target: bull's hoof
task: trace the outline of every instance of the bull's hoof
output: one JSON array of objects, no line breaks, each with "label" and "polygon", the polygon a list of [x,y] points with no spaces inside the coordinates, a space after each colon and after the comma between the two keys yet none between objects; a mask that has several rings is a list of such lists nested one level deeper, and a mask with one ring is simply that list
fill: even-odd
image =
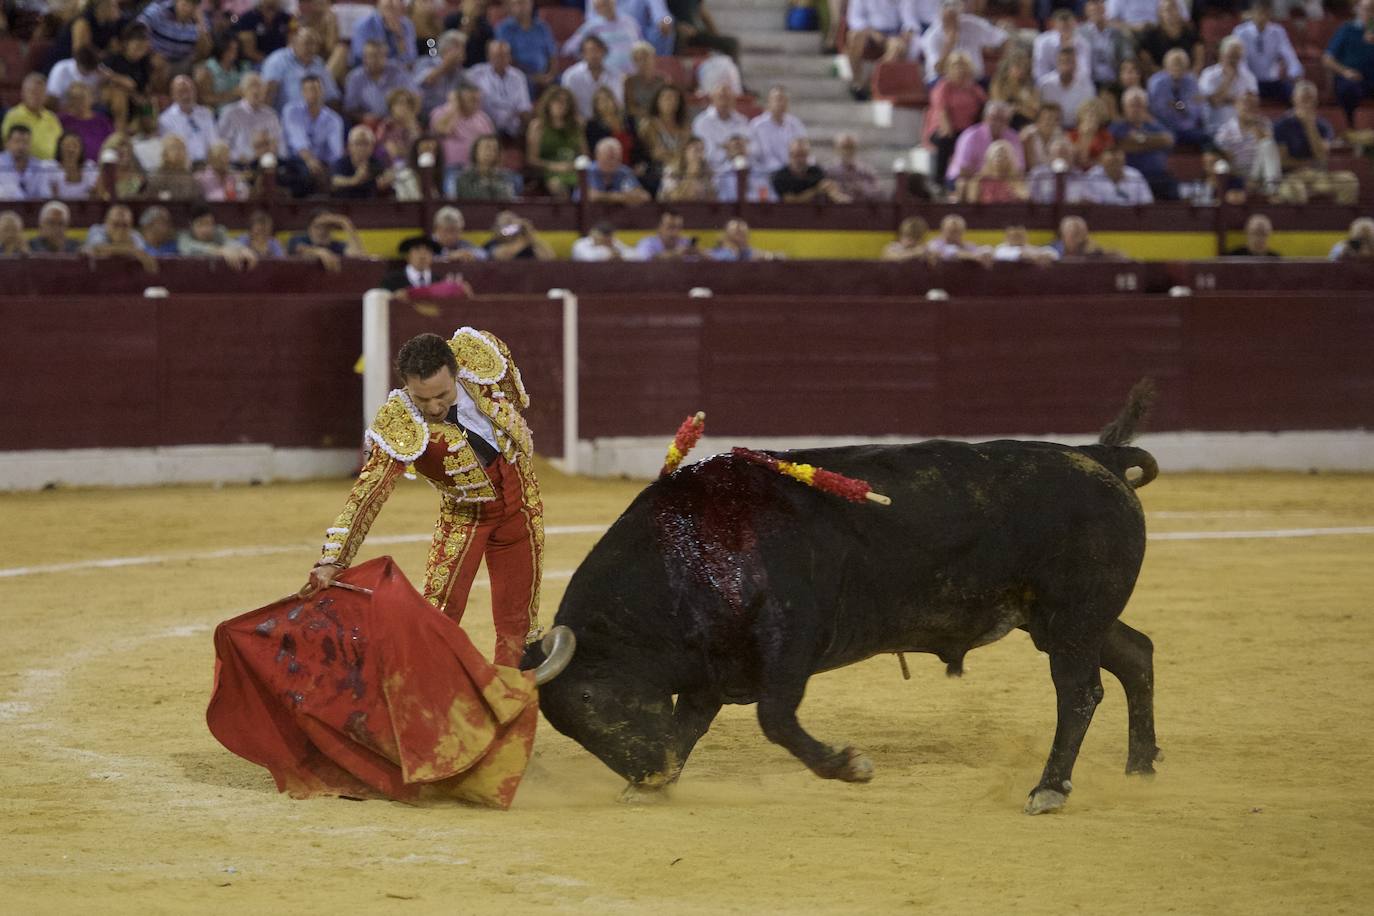
[{"label": "bull's hoof", "polygon": [[1144,755],[1131,755],[1128,759],[1126,767],[1127,775],[1153,776],[1155,772],[1153,762],[1163,760],[1163,754],[1160,749],[1156,748]]},{"label": "bull's hoof", "polygon": [[1062,809],[1066,803],[1068,794],[1073,787],[1067,779],[1063,784],[1064,792],[1045,787],[1039,787],[1032,792],[1024,808],[1024,812],[1029,815],[1036,815],[1056,812]]},{"label": "bull's hoof", "polygon": [[618,797],[619,803],[634,805],[651,805],[665,803],[668,799],[668,794],[665,788],[658,786],[652,786],[643,784],[629,783]]},{"label": "bull's hoof", "polygon": [[865,783],[872,780],[875,772],[874,764],[869,757],[857,748],[851,746],[844,749],[846,760],[837,772],[835,777],[845,781]]}]

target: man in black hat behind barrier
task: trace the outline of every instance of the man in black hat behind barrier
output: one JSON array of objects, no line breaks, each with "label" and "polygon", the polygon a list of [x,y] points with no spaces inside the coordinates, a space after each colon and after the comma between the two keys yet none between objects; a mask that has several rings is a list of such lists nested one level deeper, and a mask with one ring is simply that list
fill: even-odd
[{"label": "man in black hat behind barrier", "polygon": [[441,246],[427,234],[405,238],[398,247],[405,260],[405,266],[389,272],[380,280],[380,286],[393,292],[395,297],[403,300],[409,298],[414,290],[423,290],[433,295],[473,295],[472,288],[457,274],[438,275],[433,271],[435,257],[442,252]]}]

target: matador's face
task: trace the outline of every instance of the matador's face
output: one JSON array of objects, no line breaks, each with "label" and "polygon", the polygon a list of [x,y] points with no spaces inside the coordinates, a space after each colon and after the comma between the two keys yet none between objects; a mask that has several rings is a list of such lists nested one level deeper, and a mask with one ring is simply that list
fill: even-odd
[{"label": "matador's face", "polygon": [[427,422],[433,423],[442,421],[456,401],[456,380],[452,370],[444,367],[425,379],[409,375],[405,380],[405,388],[411,400]]}]

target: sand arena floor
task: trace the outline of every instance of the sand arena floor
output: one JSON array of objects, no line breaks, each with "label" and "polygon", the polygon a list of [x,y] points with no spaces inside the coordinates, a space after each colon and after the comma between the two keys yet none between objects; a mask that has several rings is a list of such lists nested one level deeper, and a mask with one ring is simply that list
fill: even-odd
[{"label": "sand arena floor", "polygon": [[[1019,810],[1043,763],[1053,729],[1053,694],[1046,661],[1020,632],[969,656],[963,680],[949,680],[933,657],[911,656],[914,679],[904,683],[891,656],[812,679],[801,720],[821,739],[865,747],[878,768],[871,785],[822,782],[761,736],[751,707],[727,707],[698,747],[670,803],[645,807],[615,804],[619,779],[542,722],[535,760],[511,812],[323,799],[299,802],[277,794],[267,773],[220,748],[204,726],[216,622],[297,588],[348,483],[0,495],[0,909],[7,913],[489,913],[532,909],[642,913],[796,912],[1127,913],[1368,913],[1374,886],[1374,715],[1374,477],[1319,475],[1169,476],[1141,491],[1153,535],[1180,533],[1184,539],[1155,539],[1125,619],[1155,639],[1158,735],[1166,756],[1154,780],[1124,777],[1126,729],[1123,693],[1111,677],[1074,775],[1076,790],[1063,814],[1030,819]],[[544,470],[549,537],[545,617],[552,617],[568,575],[608,523],[640,485],[568,479]],[[426,486],[404,485],[379,519],[365,557],[390,551],[412,575],[422,568],[434,497]],[[477,590],[466,621],[483,649],[492,639],[485,590]],[[1196,538],[1195,534],[1339,528],[1355,532],[1301,536]]]}]

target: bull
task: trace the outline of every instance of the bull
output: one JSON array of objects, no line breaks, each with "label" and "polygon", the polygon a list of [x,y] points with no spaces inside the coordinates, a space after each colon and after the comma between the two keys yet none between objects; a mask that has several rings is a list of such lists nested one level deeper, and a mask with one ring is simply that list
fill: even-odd
[{"label": "bull", "polygon": [[[1134,491],[1158,474],[1152,455],[1129,444],[1151,395],[1143,383],[1094,446],[1008,440],[971,444],[937,440],[915,444],[843,447],[774,453],[862,479],[893,500],[889,508],[840,500],[734,455],[716,455],[649,484],[610,528],[573,575],[555,618],[559,640],[575,637],[576,648],[561,674],[541,689],[540,704],[548,721],[628,781],[626,798],[662,790],[677,780],[689,755],[724,703],[755,704],[762,732],[822,777],[865,783],[874,775],[870,758],[853,746],[837,747],[811,736],[797,719],[808,677],[883,653],[931,653],[960,674],[965,654],[1021,628],[1048,658],[1057,700],[1057,725],[1046,765],[1024,808],[1030,814],[1059,810],[1069,796],[1075,759],[1103,692],[1100,671],[1106,669],[1122,683],[1128,707],[1127,773],[1149,774],[1159,754],[1154,728],[1152,642],[1119,618],[1133,590],[1146,545],[1143,511]],[[523,663],[530,668],[545,662],[545,649],[532,644]]]}]

